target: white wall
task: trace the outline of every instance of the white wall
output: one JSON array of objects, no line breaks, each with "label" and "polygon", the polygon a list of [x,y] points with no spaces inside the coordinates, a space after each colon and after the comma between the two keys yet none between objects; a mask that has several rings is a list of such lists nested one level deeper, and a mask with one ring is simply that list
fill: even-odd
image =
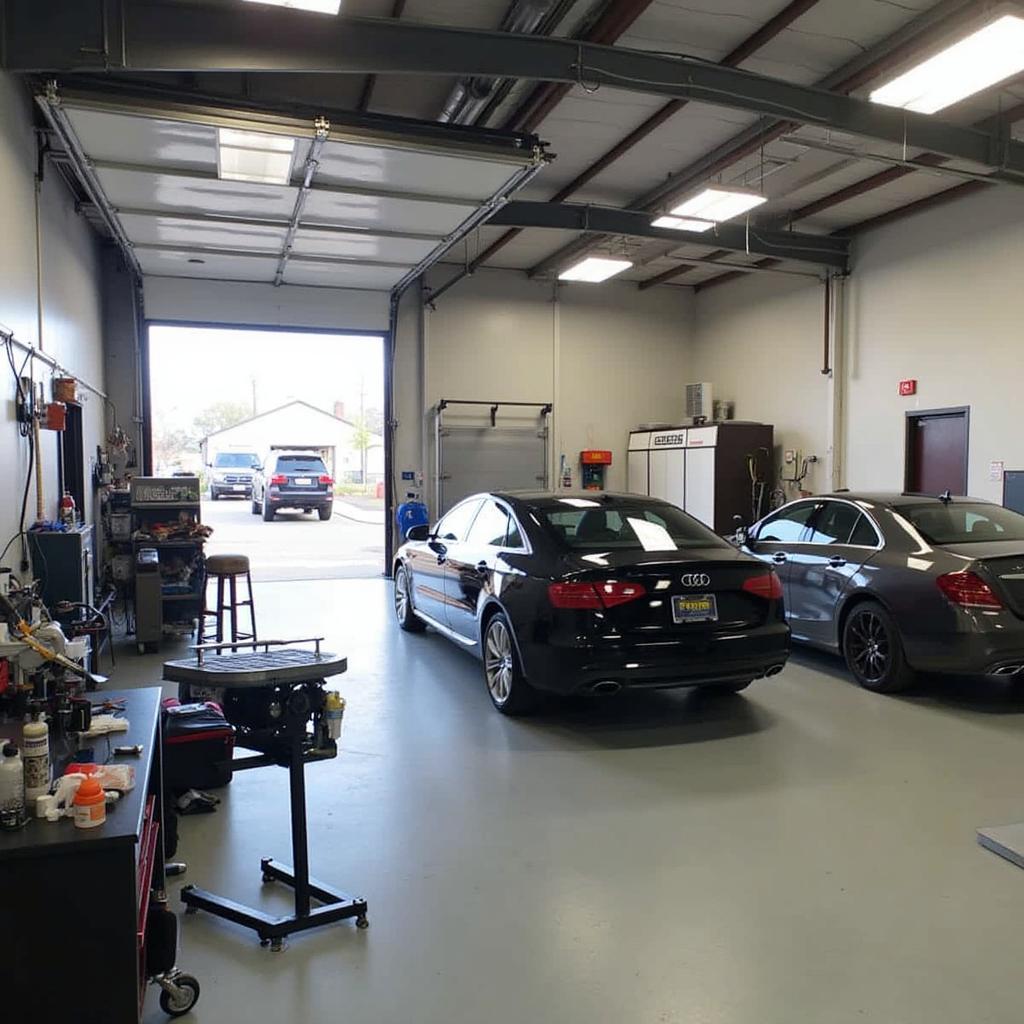
[{"label": "white wall", "polygon": [[826,457],[829,441],[829,378],[823,375],[824,285],[813,279],[753,274],[737,281],[698,293],[696,305],[696,335],[693,350],[693,371],[697,380],[712,382],[714,398],[735,401],[735,418],[774,424],[777,457],[785,448],[818,455],[821,461],[811,466],[804,487],[814,490],[828,489]]},{"label": "white wall", "polygon": [[[900,490],[903,486],[906,411],[970,405],[969,491],[978,497],[1001,500],[1001,482],[989,479],[989,461],[1004,460],[1008,469],[1024,469],[1024,439],[1018,415],[1024,359],[1019,293],[1024,277],[1024,191],[1004,185],[866,233],[854,244],[851,275],[846,288],[844,340],[846,345],[845,482],[850,488]],[[736,399],[738,416],[776,423],[776,442],[821,454],[829,445],[828,380],[821,377],[823,311],[821,287],[766,274],[698,293],[694,369],[698,377],[715,382],[716,396]],[[896,391],[899,379],[918,379],[918,395],[902,399]],[[826,490],[830,483],[822,465],[810,478],[811,489]]]},{"label": "white wall", "polygon": [[[74,373],[102,389],[104,385],[98,246],[93,232],[76,212],[65,186],[51,165],[47,167],[41,198],[43,273],[43,349]],[[3,244],[0,248],[0,321],[26,343],[38,345],[34,183],[36,148],[32,127],[30,102],[20,83],[0,74],[0,194],[3,206]],[[0,547],[16,532],[21,494],[28,462],[28,446],[16,430],[13,383],[8,369],[0,366],[3,382],[0,433]],[[41,447],[44,457],[45,515],[51,519],[57,516],[57,434],[43,431]],[[92,455],[104,432],[104,403],[86,393],[84,411],[86,456]],[[17,571],[20,557],[14,548],[3,562]],[[49,399],[49,371],[37,363],[37,379],[46,380]],[[30,526],[35,517],[34,484],[26,522]],[[93,520],[91,489],[87,483],[87,518]]]},{"label": "white wall", "polygon": [[[426,348],[420,349],[421,328],[415,292],[403,301],[398,342],[396,381],[398,470],[410,469],[426,473],[426,497],[433,495],[429,477],[432,418],[428,411],[442,398],[553,403],[552,432],[553,472],[557,473],[559,453],[565,452],[573,464],[574,481],[578,481],[578,452],[587,447],[612,449],[614,461],[606,479],[610,489],[624,489],[626,481],[625,455],[628,431],[640,422],[681,418],[693,324],[692,295],[683,289],[658,289],[640,294],[634,285],[617,284],[561,286],[528,280],[521,273],[482,270],[440,297],[435,311],[427,310],[422,331]],[[420,388],[410,386],[412,373],[420,375]],[[451,271],[447,267],[436,275],[442,281]]]}]

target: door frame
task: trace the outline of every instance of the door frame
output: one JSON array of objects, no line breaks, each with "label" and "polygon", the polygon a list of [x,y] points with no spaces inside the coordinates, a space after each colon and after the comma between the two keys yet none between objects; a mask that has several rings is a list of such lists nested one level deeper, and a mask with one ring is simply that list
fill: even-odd
[{"label": "door frame", "polygon": [[962,416],[965,425],[964,448],[964,474],[962,494],[966,495],[968,490],[969,470],[970,406],[960,406],[943,408],[922,410],[918,409],[905,411],[904,449],[904,476],[903,493],[918,493],[910,490],[910,483],[912,463],[912,434],[915,422],[923,418],[938,416]]},{"label": "door frame", "polygon": [[385,552],[382,576],[391,578],[395,551],[394,532],[391,527],[395,488],[393,469],[394,454],[393,427],[395,346],[396,341],[393,330],[365,330],[252,323],[219,322],[198,320],[180,320],[161,318],[150,318],[143,315],[140,319],[140,399],[142,422],[142,453],[143,473],[152,475],[153,460],[152,437],[152,402],[150,360],[150,329],[155,326],[261,332],[381,338],[384,381],[384,451],[385,511],[384,524]]}]

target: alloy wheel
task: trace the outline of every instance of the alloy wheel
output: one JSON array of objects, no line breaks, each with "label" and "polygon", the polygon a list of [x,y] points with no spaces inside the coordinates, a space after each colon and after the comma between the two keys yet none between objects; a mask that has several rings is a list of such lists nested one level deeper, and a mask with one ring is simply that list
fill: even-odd
[{"label": "alloy wheel", "polygon": [[514,657],[510,633],[502,620],[496,618],[488,628],[485,646],[485,671],[488,688],[495,702],[500,705],[508,701],[511,691],[514,672]]},{"label": "alloy wheel", "polygon": [[849,654],[853,665],[864,680],[870,683],[877,683],[883,680],[889,668],[891,654],[890,641],[887,629],[877,614],[869,609],[858,613],[850,625],[848,643]]},{"label": "alloy wheel", "polygon": [[400,623],[405,621],[408,612],[409,602],[409,598],[407,586],[407,576],[405,570],[400,570],[396,576],[394,590],[394,601],[396,614]]}]

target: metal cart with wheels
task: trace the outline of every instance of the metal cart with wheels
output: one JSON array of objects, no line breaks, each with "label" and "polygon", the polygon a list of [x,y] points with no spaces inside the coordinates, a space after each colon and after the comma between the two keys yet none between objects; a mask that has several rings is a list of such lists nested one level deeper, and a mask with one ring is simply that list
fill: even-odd
[{"label": "metal cart with wheels", "polygon": [[[294,914],[277,917],[190,885],[181,890],[188,914],[201,910],[255,930],[262,944],[280,952],[288,935],[352,918],[360,929],[368,926],[366,900],[345,894],[309,876],[304,770],[307,763],[337,757],[337,746],[329,731],[326,715],[326,678],[346,672],[347,659],[320,651],[321,638],[289,641],[247,641],[194,647],[196,657],[164,663],[164,680],[221,692],[224,714],[237,730],[236,745],[260,753],[233,760],[233,771],[276,765],[289,769],[293,866],[266,857],[260,862],[264,882],[278,881],[294,889]],[[314,644],[314,650],[299,648],[299,644]]]}]

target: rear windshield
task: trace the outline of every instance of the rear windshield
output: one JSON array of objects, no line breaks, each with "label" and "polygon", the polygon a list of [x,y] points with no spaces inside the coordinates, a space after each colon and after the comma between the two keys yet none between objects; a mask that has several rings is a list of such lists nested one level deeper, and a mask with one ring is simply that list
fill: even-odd
[{"label": "rear windshield", "polygon": [[573,550],[606,551],[615,550],[658,551],[673,551],[687,548],[726,547],[730,546],[701,523],[682,511],[667,504],[565,498],[540,505],[537,510],[560,541]]},{"label": "rear windshield", "polygon": [[933,504],[900,508],[899,512],[906,517],[929,543],[939,545],[1006,540],[1013,541],[1024,541],[1024,516],[996,504]]},{"label": "rear windshield", "polygon": [[215,456],[214,466],[217,468],[252,468],[254,463],[258,461],[257,456],[253,453],[233,453],[220,453]]},{"label": "rear windshield", "polygon": [[326,474],[326,468],[322,459],[316,456],[290,455],[277,457],[277,468],[279,472],[290,473]]}]

